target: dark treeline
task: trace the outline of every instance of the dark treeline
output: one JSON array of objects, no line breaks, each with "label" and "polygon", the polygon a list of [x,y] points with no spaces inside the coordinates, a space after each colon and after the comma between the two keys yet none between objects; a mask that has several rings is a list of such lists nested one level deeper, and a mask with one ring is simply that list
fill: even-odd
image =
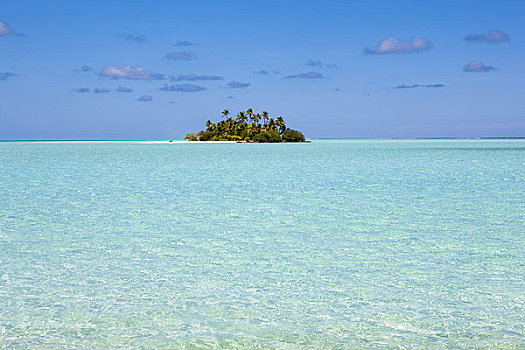
[{"label": "dark treeline", "polygon": [[287,128],[284,119],[280,116],[274,119],[265,111],[259,114],[254,112],[250,107],[246,112],[239,112],[234,119],[227,108],[222,113],[223,120],[215,124],[209,120],[206,123],[206,130],[200,130],[197,134],[191,133],[186,135],[185,139],[192,141],[217,141],[262,142],[305,142],[304,136],[301,132]]}]

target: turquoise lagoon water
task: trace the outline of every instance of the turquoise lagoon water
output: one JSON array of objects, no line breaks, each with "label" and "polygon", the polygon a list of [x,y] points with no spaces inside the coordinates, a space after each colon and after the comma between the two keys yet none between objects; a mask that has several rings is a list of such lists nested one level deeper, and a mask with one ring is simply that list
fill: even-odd
[{"label": "turquoise lagoon water", "polygon": [[189,144],[0,142],[0,348],[317,348],[407,348],[464,349],[525,348],[525,140],[337,140],[297,144]]}]

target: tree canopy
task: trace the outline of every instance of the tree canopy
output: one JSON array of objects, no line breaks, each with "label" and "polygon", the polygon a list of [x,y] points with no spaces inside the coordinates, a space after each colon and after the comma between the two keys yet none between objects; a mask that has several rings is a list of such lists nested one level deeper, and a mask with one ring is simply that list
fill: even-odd
[{"label": "tree canopy", "polygon": [[251,107],[245,111],[241,111],[233,119],[228,109],[224,109],[221,115],[224,119],[214,124],[210,119],[206,123],[206,129],[196,133],[188,133],[184,139],[192,141],[227,141],[250,142],[269,143],[284,142],[305,142],[304,135],[299,131],[288,129],[282,116],[273,119],[267,111],[256,113]]}]

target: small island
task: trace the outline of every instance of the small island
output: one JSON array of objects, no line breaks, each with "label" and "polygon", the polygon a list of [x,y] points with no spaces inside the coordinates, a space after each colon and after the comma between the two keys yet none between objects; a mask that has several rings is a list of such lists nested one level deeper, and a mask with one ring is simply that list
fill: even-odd
[{"label": "small island", "polygon": [[235,119],[231,117],[228,109],[223,110],[222,115],[224,119],[215,124],[209,120],[206,123],[206,131],[202,130],[197,133],[190,133],[186,135],[185,139],[191,141],[229,141],[246,142],[267,143],[290,142],[305,142],[305,137],[301,132],[287,128],[284,119],[280,116],[275,119],[270,117],[269,113],[265,111],[259,114],[254,112],[252,108],[248,108],[246,112],[241,111],[237,115]]}]

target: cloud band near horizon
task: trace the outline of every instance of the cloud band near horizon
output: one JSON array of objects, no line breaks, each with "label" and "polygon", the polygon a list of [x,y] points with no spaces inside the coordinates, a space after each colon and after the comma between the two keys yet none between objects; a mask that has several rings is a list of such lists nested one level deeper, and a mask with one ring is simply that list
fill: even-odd
[{"label": "cloud band near horizon", "polygon": [[186,84],[170,85],[166,83],[159,88],[160,91],[181,92],[196,92],[206,90],[206,88],[202,86],[191,84]]},{"label": "cloud band near horizon", "polygon": [[445,84],[437,83],[439,84],[413,84],[411,85],[403,84],[392,87],[392,89],[403,89],[422,88],[436,88],[445,87]]},{"label": "cloud band near horizon", "polygon": [[207,75],[199,75],[191,73],[189,74],[182,74],[175,76],[174,75],[170,76],[170,80],[173,81],[194,81],[215,80],[223,80],[223,76]]},{"label": "cloud band near horizon", "polygon": [[313,72],[302,73],[291,75],[286,76],[285,79],[325,79],[324,75],[321,73],[311,71]]}]

